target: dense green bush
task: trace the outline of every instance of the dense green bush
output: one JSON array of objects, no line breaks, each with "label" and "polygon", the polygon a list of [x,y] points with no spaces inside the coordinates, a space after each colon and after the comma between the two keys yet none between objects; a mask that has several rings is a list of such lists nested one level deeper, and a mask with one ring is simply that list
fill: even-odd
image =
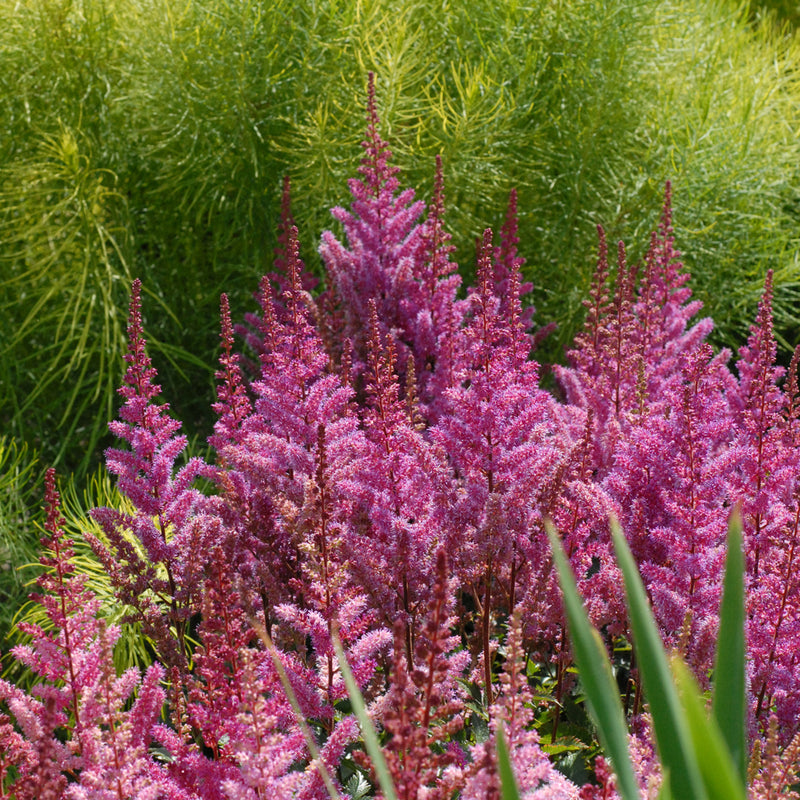
[{"label": "dense green bush", "polygon": [[36,464],[30,457],[25,447],[19,447],[5,438],[0,438],[0,657],[6,648],[6,637],[12,626],[16,612],[23,602],[37,571],[39,556],[39,543],[35,522],[41,515],[30,510],[41,504],[41,482],[36,473]]},{"label": "dense green bush", "polygon": [[457,255],[466,272],[472,269],[468,243],[488,224],[499,224],[510,186],[518,186],[522,246],[541,322],[557,321],[560,329],[545,342],[543,360],[558,360],[579,323],[591,269],[596,222],[633,242],[654,225],[665,178],[673,180],[680,213],[676,223],[700,296],[720,327],[717,341],[741,339],[768,266],[776,271],[776,318],[785,345],[796,339],[798,172],[796,45],[773,41],[725,3],[640,0],[504,3],[485,6],[478,15],[468,3],[421,0],[357,2],[174,0],[28,0],[0,3],[0,413],[4,427],[68,469],[87,466],[99,450],[122,369],[124,300],[132,276],[141,276],[161,311],[147,320],[156,363],[171,360],[169,397],[196,434],[205,437],[216,342],[216,307],[222,287],[231,295],[235,315],[245,312],[258,278],[271,263],[282,176],[289,173],[305,258],[314,266],[319,233],[331,224],[328,208],[344,195],[349,166],[359,155],[367,70],[377,73],[379,111],[406,185],[420,186],[429,199],[435,154],[442,153],[448,189],[448,223],[462,245]]}]

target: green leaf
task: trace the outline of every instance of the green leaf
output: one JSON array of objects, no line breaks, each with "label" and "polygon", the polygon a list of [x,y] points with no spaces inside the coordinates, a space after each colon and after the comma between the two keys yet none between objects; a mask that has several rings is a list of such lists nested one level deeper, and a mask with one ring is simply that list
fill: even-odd
[{"label": "green leaf", "polygon": [[720,613],[720,621],[714,677],[714,694],[712,702],[712,714],[721,732],[741,780],[745,782],[747,766],[746,721],[745,646],[744,560],[742,549],[742,524],[738,507],[731,517],[728,530],[726,567]]},{"label": "green leaf", "polygon": [[350,670],[338,636],[334,634],[332,638],[340,669],[346,686],[353,710],[359,722],[367,751],[371,759],[382,791],[386,800],[398,800],[396,795],[390,773],[382,752],[377,732],[367,712],[363,697]]},{"label": "green leaf", "polygon": [[743,779],[738,775],[725,739],[714,718],[709,719],[701,693],[692,673],[683,661],[677,657],[672,660],[672,669],[689,725],[693,751],[697,759],[705,788],[710,800],[745,800],[746,793]]},{"label": "green leaf", "polygon": [[497,732],[496,744],[499,774],[501,783],[501,794],[502,800],[520,800],[520,795],[511,763],[507,744],[503,727],[499,725]]},{"label": "green leaf", "polygon": [[618,563],[623,574],[635,650],[638,659],[644,692],[650,708],[661,766],[671,774],[671,794],[674,800],[706,800],[707,796],[698,763],[692,748],[692,739],[689,724],[675,687],[666,654],[635,562],[617,521],[612,520],[611,532]]},{"label": "green leaf", "polygon": [[669,771],[662,768],[662,780],[658,795],[656,800],[672,800],[672,796],[670,788]]},{"label": "green leaf", "polygon": [[628,755],[627,728],[617,686],[605,648],[597,631],[592,627],[581,600],[574,577],[561,543],[552,526],[548,524],[547,531],[564,598],[564,603],[569,625],[570,639],[592,718],[597,728],[601,743],[612,764],[617,780],[618,788],[623,800],[639,800],[639,789]]}]

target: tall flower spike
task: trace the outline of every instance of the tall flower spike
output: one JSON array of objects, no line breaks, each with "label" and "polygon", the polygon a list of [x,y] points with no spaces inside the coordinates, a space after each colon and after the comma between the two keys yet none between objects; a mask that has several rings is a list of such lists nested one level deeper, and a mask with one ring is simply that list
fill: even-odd
[{"label": "tall flower spike", "polygon": [[[500,244],[494,248],[493,259],[495,291],[501,301],[500,313],[503,317],[509,310],[506,305],[510,298],[510,285],[515,273],[519,276],[526,260],[518,254],[519,239],[518,234],[517,189],[512,187],[509,196],[505,219],[500,231]],[[535,309],[529,305],[519,319],[523,330],[529,330]],[[533,284],[529,282],[520,282],[516,290],[518,298],[530,293],[533,289]]]},{"label": "tall flower spike", "polygon": [[394,663],[390,688],[387,699],[388,709],[383,719],[384,727],[391,737],[386,748],[387,761],[400,800],[412,800],[423,795],[433,800],[450,798],[461,785],[460,771],[448,772],[444,769],[457,761],[454,752],[447,748],[448,741],[464,726],[464,695],[459,682],[468,663],[466,652],[454,652],[458,639],[450,635],[452,598],[445,551],[441,550],[436,555],[435,581],[425,624],[416,643],[415,668],[410,671],[403,656],[403,625],[398,623],[395,627]]},{"label": "tall flower spike", "polygon": [[27,694],[0,678],[0,701],[4,701],[15,718],[26,744],[24,748],[16,744],[21,757],[15,766],[21,770],[13,785],[14,796],[22,800],[31,800],[37,796],[59,798],[68,784],[63,772],[80,767],[80,756],[63,742],[65,730],[71,733],[81,730],[80,695],[82,686],[79,680],[96,628],[95,615],[99,605],[95,597],[86,587],[86,576],[75,575],[73,545],[64,535],[59,496],[55,481],[55,472],[51,467],[45,475],[45,494],[46,516],[42,563],[46,571],[37,579],[42,592],[31,597],[45,609],[50,631],[37,624],[23,623],[19,628],[31,638],[31,645],[18,645],[12,651],[17,661],[25,665],[44,682],[37,691],[38,699]]},{"label": "tall flower spike", "polygon": [[785,743],[800,710],[800,668],[793,654],[793,641],[800,633],[798,614],[800,603],[800,489],[797,476],[800,472],[800,453],[787,425],[793,411],[794,380],[790,380],[785,392],[777,386],[784,370],[776,364],[776,346],[772,317],[772,272],[767,277],[755,324],[751,328],[747,346],[740,349],[738,393],[732,393],[734,420],[738,432],[727,455],[729,488],[732,500],[742,500],[747,564],[750,581],[748,603],[748,641],[752,663],[753,707],[758,721],[763,727],[773,710],[781,723],[781,733]]},{"label": "tall flower spike", "polygon": [[577,796],[578,788],[556,770],[539,745],[539,735],[531,725],[533,697],[525,672],[525,655],[523,646],[521,618],[516,612],[511,618],[505,646],[505,664],[500,680],[502,688],[491,717],[492,735],[488,741],[473,747],[473,772],[463,794],[466,799],[486,796],[486,791],[493,783],[493,766],[487,756],[487,750],[496,748],[498,728],[502,725],[505,733],[511,763],[519,790],[526,797],[548,800],[571,800]]},{"label": "tall flower spike", "polygon": [[482,680],[490,705],[492,696],[493,622],[496,610],[514,605],[518,585],[530,577],[529,571],[547,560],[540,501],[551,475],[558,470],[563,456],[563,442],[555,429],[554,401],[538,384],[538,363],[527,358],[530,346],[525,350],[526,335],[521,331],[512,303],[510,319],[498,316],[499,300],[495,294],[491,258],[491,230],[485,231],[479,252],[478,285],[469,296],[471,314],[463,335],[462,365],[456,376],[457,384],[443,395],[442,416],[430,436],[448,454],[459,499],[454,514],[459,520],[458,559],[454,565],[464,585],[477,587],[475,601],[481,617],[480,633],[483,668]]},{"label": "tall flower spike", "polygon": [[[689,275],[684,272],[674,242],[671,218],[671,188],[667,185],[661,223],[652,236],[643,271],[637,287],[637,270],[627,265],[624,246],[619,244],[616,283],[611,301],[607,289],[608,267],[605,237],[601,228],[598,264],[587,307],[586,325],[569,354],[570,367],[555,366],[554,371],[570,404],[586,410],[591,408],[595,416],[594,465],[604,477],[613,464],[616,443],[624,438],[630,425],[640,423],[647,406],[658,412],[670,385],[681,383],[681,357],[690,355],[702,344],[712,327],[711,320],[705,319],[688,328],[689,319],[700,309],[700,302],[690,302],[691,292],[685,285]],[[580,428],[571,425],[573,437],[580,436]],[[574,418],[567,413],[567,422]]]},{"label": "tall flower spike", "polygon": [[212,406],[218,417],[213,434],[208,440],[219,453],[229,441],[237,442],[241,435],[241,427],[244,420],[253,410],[246,392],[238,354],[233,352],[234,339],[228,298],[226,294],[222,294],[220,304],[222,353],[220,357],[220,367],[215,376],[219,382],[217,390],[217,402]]},{"label": "tall flower spike", "polygon": [[435,545],[447,536],[448,523],[442,511],[449,506],[448,492],[452,491],[447,468],[440,452],[434,449],[409,418],[406,405],[400,398],[392,338],[382,336],[376,307],[373,303],[369,345],[369,359],[365,376],[367,383],[367,404],[363,411],[364,433],[369,442],[351,482],[352,502],[359,510],[346,538],[352,572],[390,627],[399,616],[406,625],[406,653],[408,661],[412,662],[415,621],[433,582]]},{"label": "tall flower spike", "polygon": [[[290,266],[297,272],[300,285],[304,291],[310,292],[317,286],[318,280],[306,268],[299,255],[296,225],[291,209],[291,187],[289,175],[283,178],[280,219],[278,225],[278,242],[274,251],[273,270],[264,275],[255,296],[262,310],[261,315],[248,311],[244,316],[244,324],[236,324],[235,331],[258,358],[264,354],[264,334],[271,324],[267,317],[279,318],[284,321],[285,310],[281,304],[281,300],[292,282],[289,272]],[[245,365],[249,376],[257,374],[258,368],[248,361]],[[277,292],[272,291],[272,282],[277,288]],[[329,292],[324,292],[323,297],[327,296]]]},{"label": "tall flower spike", "polygon": [[[207,538],[215,533],[203,520],[204,497],[191,484],[209,469],[201,458],[192,458],[180,469],[177,463],[187,445],[186,437],[178,434],[181,423],[168,415],[168,403],[159,404],[160,388],[154,381],[156,374],[146,350],[141,313],[141,282],[137,278],[132,285],[128,330],[130,351],[125,355],[128,367],[120,393],[125,399],[119,419],[108,424],[111,432],[129,444],[129,450],[110,448],[106,451],[107,469],[118,477],[119,491],[129,499],[136,511],[130,514],[109,508],[93,509],[92,516],[103,528],[111,548],[89,533],[87,538],[109,573],[122,601],[136,609],[148,635],[154,639],[162,657],[169,664],[183,667],[186,663],[185,633],[189,616],[199,600],[196,590],[200,584],[203,554],[208,550]],[[141,544],[141,551],[132,545],[131,534]],[[159,604],[155,597],[169,597],[169,602]],[[159,566],[165,572],[163,577],[158,575]]]},{"label": "tall flower spike", "polygon": [[691,291],[687,285],[689,274],[685,272],[677,250],[672,224],[671,185],[667,182],[661,220],[657,231],[653,233],[645,261],[634,309],[639,324],[635,333],[636,346],[642,366],[644,395],[647,402],[659,404],[663,396],[669,392],[668,384],[681,382],[681,358],[692,354],[711,332],[713,324],[710,318],[701,319],[689,328],[690,321],[702,307],[701,301],[691,301]]},{"label": "tall flower spike", "polygon": [[270,627],[273,608],[284,602],[302,602],[304,551],[308,534],[309,499],[316,487],[320,425],[324,428],[325,440],[330,446],[332,469],[346,471],[365,441],[358,429],[358,418],[352,406],[352,390],[334,370],[316,326],[312,299],[303,288],[297,228],[291,227],[286,245],[286,282],[280,314],[275,313],[271,285],[267,279],[262,280],[262,316],[261,375],[251,386],[254,397],[252,413],[244,420],[238,442],[226,448],[225,502],[227,513],[238,533],[232,559],[249,589],[261,598],[266,628]]},{"label": "tall flower spike", "polygon": [[332,209],[332,216],[343,225],[348,246],[341,244],[330,231],[323,232],[320,252],[342,307],[344,317],[342,336],[353,341],[353,366],[358,375],[367,359],[366,333],[369,323],[369,301],[377,302],[380,319],[394,338],[399,362],[405,368],[409,344],[403,341],[403,300],[416,291],[415,264],[422,252],[424,226],[417,222],[424,209],[424,203],[415,200],[412,188],[398,193],[397,168],[388,164],[392,153],[378,133],[378,120],[375,104],[374,76],[370,75],[367,115],[367,137],[363,144],[365,152],[359,171],[364,179],[350,179],[349,186],[353,199],[351,212],[339,207]]},{"label": "tall flower spike", "polygon": [[396,191],[399,185],[396,178],[399,168],[389,164],[392,154],[387,143],[379,136],[379,120],[377,112],[375,77],[374,72],[368,72],[367,102],[367,138],[362,144],[365,150],[365,157],[358,169],[364,179],[362,186],[372,197],[377,198],[385,190],[392,192]]},{"label": "tall flower spike", "polygon": [[[152,666],[135,702],[130,700],[140,681],[134,669],[117,678],[114,671],[112,650],[120,631],[115,627],[108,628],[97,618],[100,602],[86,586],[87,577],[77,571],[72,543],[65,535],[53,469],[46,472],[46,518],[42,565],[47,569],[37,580],[44,593],[31,597],[44,608],[49,627],[24,623],[19,627],[32,638],[32,644],[13,649],[16,659],[30,668],[39,681],[31,696],[0,679],[0,701],[4,701],[15,718],[22,735],[0,722],[0,796],[24,800],[90,797],[92,790],[114,792],[108,796],[147,800],[146,787],[156,784],[167,790],[166,773],[148,755],[152,731],[165,697],[158,684],[164,673],[160,666]],[[12,765],[16,768],[16,777],[9,781],[2,768]]]},{"label": "tall flower spike", "polygon": [[690,355],[681,356],[681,379],[665,386],[659,402],[664,411],[650,411],[644,424],[633,426],[616,451],[615,466],[602,484],[618,505],[620,521],[636,557],[665,641],[671,647],[678,648],[680,633],[684,626],[689,635],[684,655],[702,683],[706,682],[713,666],[728,517],[724,454],[729,441],[730,423],[725,395],[728,373],[724,357],[714,356],[707,342]]},{"label": "tall flower spike", "polygon": [[423,247],[414,262],[414,283],[409,285],[407,294],[401,301],[400,309],[403,340],[411,346],[420,395],[422,416],[434,422],[438,413],[438,401],[443,389],[453,385],[456,354],[456,330],[462,323],[465,302],[457,300],[457,292],[461,283],[456,264],[448,258],[455,248],[450,242],[451,237],[444,227],[445,202],[443,169],[441,156],[437,155],[433,197],[422,235]]},{"label": "tall flower spike", "polygon": [[[777,466],[784,454],[780,433],[784,398],[777,384],[783,374],[783,368],[776,366],[777,345],[774,337],[772,313],[772,271],[768,271],[755,323],[751,328],[748,344],[739,351],[740,357],[736,364],[739,375],[738,391],[731,396],[734,418],[739,434],[729,457],[736,460],[740,468],[732,477],[731,491],[735,500],[742,499],[745,520],[748,561],[754,578],[758,578],[761,564],[761,551],[768,546],[769,507],[772,499],[779,496],[779,482],[784,476]],[[773,524],[781,524],[773,519]]]}]

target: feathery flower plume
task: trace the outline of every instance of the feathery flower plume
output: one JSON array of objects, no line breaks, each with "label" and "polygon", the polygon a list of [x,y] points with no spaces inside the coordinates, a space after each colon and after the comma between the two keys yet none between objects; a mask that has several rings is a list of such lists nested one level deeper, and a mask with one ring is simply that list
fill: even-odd
[{"label": "feathery flower plume", "polygon": [[351,212],[339,207],[332,209],[332,216],[343,225],[348,246],[343,246],[330,231],[323,232],[320,252],[342,307],[344,319],[342,338],[349,338],[353,344],[353,365],[358,375],[367,361],[367,332],[369,328],[369,302],[374,300],[384,330],[393,337],[400,365],[407,362],[409,345],[403,341],[404,319],[412,312],[407,308],[400,314],[404,299],[415,294],[415,266],[425,246],[423,239],[424,226],[417,222],[424,209],[424,202],[414,200],[413,188],[398,192],[397,167],[390,165],[391,151],[378,132],[374,75],[369,73],[367,113],[367,137],[363,144],[365,155],[359,168],[362,178],[348,181],[353,200]]},{"label": "feathery flower plume", "polygon": [[[115,627],[108,627],[98,618],[99,602],[86,585],[87,577],[77,571],[72,541],[65,536],[53,469],[46,473],[46,519],[41,562],[46,571],[37,579],[42,592],[31,597],[43,606],[50,627],[22,623],[21,629],[32,638],[31,644],[14,647],[13,654],[39,678],[30,695],[0,678],[0,701],[4,701],[16,722],[16,729],[6,714],[0,716],[0,796],[26,800],[48,798],[55,800],[122,799],[155,800],[154,786],[167,791],[171,784],[162,767],[152,760],[149,751],[153,731],[165,697],[159,685],[164,673],[158,664],[149,669],[140,687],[138,674],[133,668],[118,678],[114,670],[112,649],[121,631]],[[138,697],[130,702],[138,687]],[[12,767],[16,777],[10,779]]]},{"label": "feathery flower plume", "polygon": [[[165,663],[184,668],[187,656],[185,636],[189,618],[197,609],[204,557],[216,528],[206,523],[203,513],[204,497],[192,485],[196,478],[210,472],[201,458],[193,457],[181,468],[178,461],[186,447],[186,437],[178,434],[181,423],[168,415],[168,403],[158,403],[161,391],[154,381],[156,374],[146,350],[141,313],[141,281],[133,281],[128,328],[129,350],[125,357],[128,367],[120,393],[125,399],[119,419],[108,424],[111,432],[128,444],[130,449],[109,448],[106,453],[107,469],[117,476],[119,490],[134,506],[135,512],[131,514],[108,508],[95,509],[91,514],[104,530],[109,546],[87,532],[87,538],[118,591],[120,600],[136,610],[146,635],[153,639]],[[157,597],[170,598],[166,603],[158,603]]]}]

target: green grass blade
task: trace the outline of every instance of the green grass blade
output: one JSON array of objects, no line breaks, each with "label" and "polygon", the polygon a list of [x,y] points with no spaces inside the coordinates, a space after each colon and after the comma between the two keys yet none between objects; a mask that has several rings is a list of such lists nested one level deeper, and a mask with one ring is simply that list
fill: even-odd
[{"label": "green grass blade", "polygon": [[707,716],[703,699],[694,677],[684,662],[677,657],[672,660],[672,669],[689,725],[694,754],[696,755],[704,785],[710,800],[745,800],[746,793],[743,779],[738,775],[726,741],[715,719]]},{"label": "green grass blade", "polygon": [[597,728],[601,744],[613,767],[617,780],[618,790],[624,800],[639,800],[639,789],[628,755],[627,728],[617,686],[606,651],[598,633],[592,626],[583,606],[572,571],[561,543],[552,526],[548,524],[547,529],[554,561],[557,568],[569,625],[569,632],[573,651],[591,715]]},{"label": "green grass blade", "polygon": [[649,606],[648,600],[632,555],[617,522],[612,520],[612,534],[617,560],[623,575],[636,654],[638,659],[643,688],[651,711],[657,747],[662,766],[671,776],[670,787],[673,800],[706,800],[707,796],[696,758],[692,750],[692,742],[688,720],[678,697],[665,651]]},{"label": "green grass blade", "polygon": [[497,751],[498,767],[501,784],[501,796],[502,800],[520,800],[520,795],[515,776],[514,775],[504,731],[501,724],[497,731],[496,747]]},{"label": "green grass blade", "polygon": [[324,784],[331,800],[341,800],[341,796],[334,785],[314,738],[299,704],[298,700],[276,648],[266,631],[260,624],[254,622],[254,628],[265,646],[277,670],[281,683],[293,709],[310,754]]},{"label": "green grass blade", "polygon": [[744,562],[742,548],[742,524],[738,508],[731,517],[728,530],[726,567],[720,613],[720,621],[714,677],[714,694],[712,704],[712,714],[721,731],[741,780],[745,781],[747,766],[746,726],[745,643]]},{"label": "green grass blade", "polygon": [[352,706],[360,725],[367,753],[372,761],[380,787],[386,800],[397,800],[396,794],[388,767],[383,755],[376,730],[367,712],[363,697],[350,670],[338,636],[334,634],[332,638],[339,665],[348,693]]},{"label": "green grass blade", "polygon": [[672,800],[672,796],[670,788],[669,772],[665,770],[662,770],[662,780],[658,795],[657,796],[657,800]]}]

